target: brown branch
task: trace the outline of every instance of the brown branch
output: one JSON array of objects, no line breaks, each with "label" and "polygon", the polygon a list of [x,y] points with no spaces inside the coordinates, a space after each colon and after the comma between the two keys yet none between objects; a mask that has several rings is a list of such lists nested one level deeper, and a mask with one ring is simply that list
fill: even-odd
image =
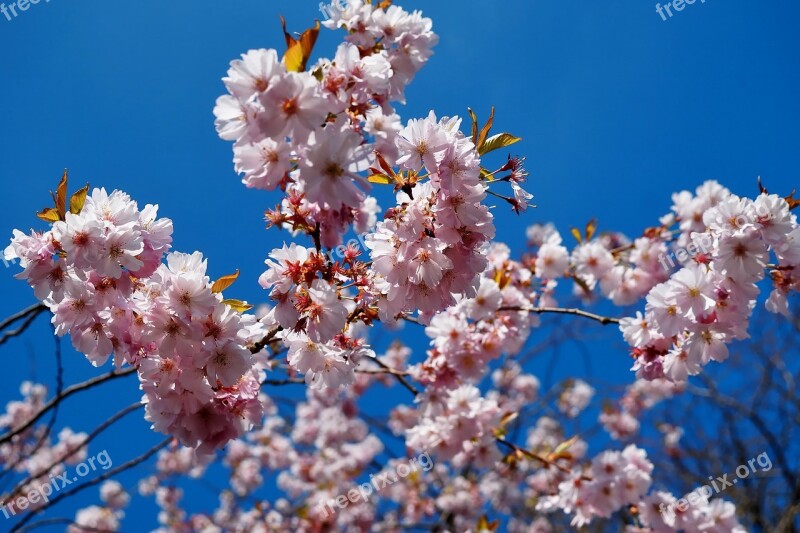
[{"label": "brown branch", "polygon": [[579,316],[597,321],[603,325],[614,324],[619,324],[621,319],[613,317],[608,317],[588,312],[580,309],[574,308],[537,307],[531,308],[520,307],[502,307],[497,310],[500,311],[515,311],[526,312],[536,314],[543,314],[547,313],[560,314],[565,314]]},{"label": "brown branch", "polygon": [[261,385],[268,385],[277,386],[293,384],[304,384],[305,380],[301,378],[288,378],[284,379],[266,379]]},{"label": "brown branch", "polygon": [[0,345],[4,344],[8,340],[21,334],[29,327],[41,312],[41,310],[36,310],[36,311],[27,315],[23,322],[18,328],[14,330],[6,331],[0,338]]},{"label": "brown branch", "polygon": [[[553,467],[567,474],[572,474],[573,470],[557,463],[537,454],[516,445],[502,438],[495,436],[497,441],[513,450],[539,462],[549,467]],[[593,480],[585,475],[580,477],[587,481]]]},{"label": "brown branch", "polygon": [[6,328],[15,322],[24,318],[31,314],[38,314],[48,308],[44,304],[40,303],[31,306],[19,312],[14,314],[0,322],[0,331]]},{"label": "brown branch", "polygon": [[415,396],[419,395],[419,391],[406,379],[405,375],[396,371],[381,361],[376,357],[368,359],[374,362],[379,366],[387,372],[385,373],[392,375],[406,388]]},{"label": "brown branch", "polygon": [[380,370],[374,369],[369,369],[355,370],[355,372],[364,374],[373,375],[384,375],[407,376],[411,375],[407,372],[398,371],[390,368],[385,368]]},{"label": "brown branch", "polygon": [[274,340],[278,333],[284,329],[280,326],[278,327],[269,332],[265,337],[256,343],[249,347],[251,353],[256,354],[262,350]]}]

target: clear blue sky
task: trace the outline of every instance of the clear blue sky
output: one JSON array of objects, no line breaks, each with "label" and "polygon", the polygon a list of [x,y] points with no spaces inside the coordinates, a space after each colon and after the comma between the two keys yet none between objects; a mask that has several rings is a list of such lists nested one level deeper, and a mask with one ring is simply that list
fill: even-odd
[{"label": "clear blue sky", "polygon": [[[518,218],[501,206],[496,213],[500,236],[520,252],[525,225],[553,220],[563,232],[596,216],[601,230],[618,229],[634,236],[669,209],[671,193],[714,177],[739,194],[754,194],[759,174],[772,191],[788,193],[800,173],[800,59],[797,26],[800,4],[790,1],[709,0],[689,6],[664,22],[651,1],[626,2],[534,0],[409,2],[400,5],[424,10],[442,39],[433,58],[407,92],[409,105],[399,110],[405,119],[425,115],[430,108],[442,115],[464,114],[469,105],[485,118],[491,105],[497,106],[496,126],[525,138],[515,151],[528,157],[529,187],[539,207]],[[317,1],[203,0],[119,2],[54,0],[33,5],[10,22],[0,14],[0,179],[3,201],[0,211],[0,235],[37,225],[33,212],[45,206],[63,168],[69,166],[75,187],[84,183],[125,190],[142,204],[155,202],[175,224],[175,250],[201,250],[209,257],[212,277],[242,269],[235,295],[255,302],[264,296],[256,281],[266,255],[288,235],[263,229],[262,211],[278,202],[276,194],[245,190],[232,170],[230,144],[217,138],[211,111],[229,61],[250,48],[284,46],[277,14],[285,14],[291,30],[302,30],[320,15]],[[52,384],[52,345],[45,320],[40,319],[31,334],[0,347],[5,370],[0,377],[0,404],[16,398],[19,380],[33,376]],[[71,401],[59,418],[83,430],[138,398],[135,379],[107,385],[89,402]],[[119,464],[156,441],[137,412],[129,417],[127,426],[98,441]],[[607,341],[590,346],[595,368],[608,383],[629,380],[627,358]],[[5,316],[34,302],[31,291],[0,263],[0,315]],[[78,355],[65,348],[66,382],[78,381],[96,372]],[[152,504],[143,504],[141,513],[129,512],[126,532],[153,526]],[[341,36],[324,30],[315,52],[330,56]],[[75,505],[63,505],[58,516],[73,516]],[[81,503],[97,499],[94,489]]]}]

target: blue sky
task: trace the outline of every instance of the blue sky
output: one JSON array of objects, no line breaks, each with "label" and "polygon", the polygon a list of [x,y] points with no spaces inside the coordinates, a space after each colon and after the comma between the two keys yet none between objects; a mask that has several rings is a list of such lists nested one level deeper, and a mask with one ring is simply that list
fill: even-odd
[{"label": "blue sky", "polygon": [[[529,186],[539,207],[518,218],[500,204],[496,213],[499,235],[518,252],[524,244],[524,226],[552,220],[566,235],[568,228],[596,217],[602,230],[621,230],[634,237],[669,209],[671,193],[715,178],[739,194],[755,194],[757,175],[775,192],[788,193],[800,173],[800,59],[796,27],[800,5],[790,1],[708,0],[688,6],[666,22],[656,13],[655,2],[566,2],[538,0],[409,2],[400,5],[424,10],[442,39],[433,58],[407,92],[409,104],[399,109],[404,119],[426,115],[431,108],[441,115],[464,115],[469,105],[485,118],[491,105],[497,106],[496,127],[524,137],[514,152],[528,157]],[[69,167],[74,187],[84,183],[127,191],[142,204],[155,202],[175,224],[175,250],[202,250],[209,259],[212,277],[242,269],[235,296],[256,302],[264,296],[256,281],[267,253],[289,235],[263,229],[263,210],[277,203],[276,194],[246,190],[232,170],[230,144],[217,138],[211,112],[229,62],[247,49],[284,46],[277,14],[284,14],[291,30],[302,30],[320,15],[317,1],[236,0],[223,3],[205,0],[117,2],[54,0],[33,5],[10,21],[0,15],[0,180],[4,200],[0,214],[0,233],[39,226],[33,212],[45,206],[63,168]],[[16,398],[18,381],[32,377],[52,383],[52,343],[45,320],[40,319],[31,334],[0,347],[6,370],[0,377],[0,404]],[[72,400],[59,418],[83,430],[138,399],[135,380],[106,385],[90,402]],[[120,463],[156,441],[137,412],[99,443]],[[626,382],[628,360],[607,334],[604,342],[592,343],[590,353],[600,377],[610,383]],[[0,317],[33,303],[31,291],[0,263]],[[77,354],[65,348],[66,383],[84,379],[96,372]],[[323,30],[315,52],[330,56],[341,35]],[[130,513],[125,530],[138,530],[155,524],[143,513]],[[58,516],[72,516],[75,506],[63,505]],[[93,501],[94,490],[80,502]],[[420,348],[425,339],[411,341]]]}]

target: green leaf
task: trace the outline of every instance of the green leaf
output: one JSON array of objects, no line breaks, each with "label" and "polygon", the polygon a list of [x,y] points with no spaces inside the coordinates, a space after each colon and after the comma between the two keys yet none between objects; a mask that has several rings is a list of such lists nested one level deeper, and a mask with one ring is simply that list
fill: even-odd
[{"label": "green leaf", "polygon": [[521,138],[512,135],[508,133],[502,133],[490,136],[478,150],[479,154],[483,155],[492,151],[509,146],[521,141]]}]

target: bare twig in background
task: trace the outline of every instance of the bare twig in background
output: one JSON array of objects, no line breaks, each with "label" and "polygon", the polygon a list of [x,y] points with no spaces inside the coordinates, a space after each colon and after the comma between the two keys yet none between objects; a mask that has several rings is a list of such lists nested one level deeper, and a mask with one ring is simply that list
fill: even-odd
[{"label": "bare twig in background", "polygon": [[71,386],[65,389],[62,394],[53,398],[34,416],[22,425],[8,432],[0,437],[0,444],[7,442],[17,435],[28,429],[40,419],[45,414],[51,409],[55,407],[59,402],[72,395],[78,392],[89,389],[113,379],[126,376],[136,372],[134,366],[120,371],[115,370],[105,374]]},{"label": "bare twig in background", "polygon": [[106,480],[111,478],[120,473],[130,469],[145,461],[162,449],[169,445],[173,437],[168,437],[139,456],[113,469],[106,472],[100,476],[69,490],[62,492],[41,507],[29,513],[18,523],[14,527],[11,532],[24,531],[28,530],[22,527],[34,517],[60,501],[86,489],[99,484]]}]

